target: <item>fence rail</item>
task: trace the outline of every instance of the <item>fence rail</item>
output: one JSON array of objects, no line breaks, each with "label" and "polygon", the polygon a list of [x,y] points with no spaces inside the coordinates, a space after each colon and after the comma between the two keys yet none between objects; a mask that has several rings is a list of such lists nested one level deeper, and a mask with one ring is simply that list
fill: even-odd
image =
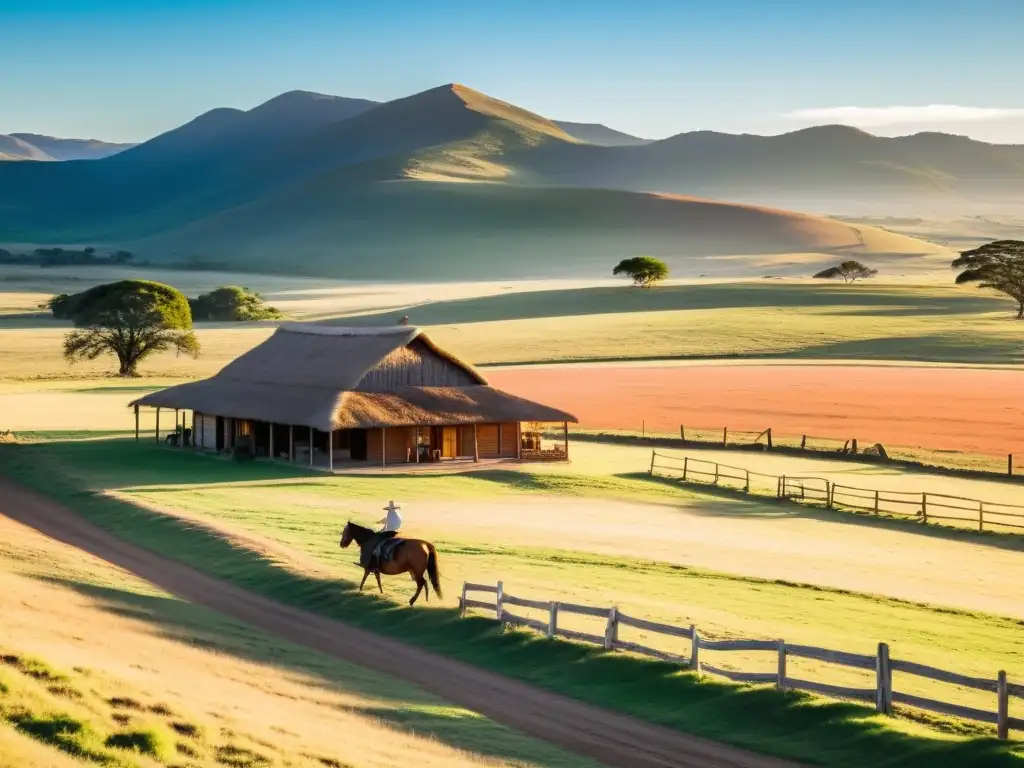
[{"label": "fence rail", "polygon": [[[786,642],[782,640],[738,639],[717,640],[702,637],[696,626],[681,627],[628,616],[620,612],[617,607],[603,608],[553,601],[532,600],[507,594],[501,581],[494,586],[465,583],[460,601],[460,615],[465,616],[468,608],[478,608],[488,611],[505,627],[527,627],[546,634],[550,638],[560,637],[601,646],[608,651],[625,651],[678,664],[701,674],[710,674],[743,684],[771,684],[780,689],[800,690],[832,697],[873,702],[877,711],[892,716],[894,703],[974,721],[995,724],[999,739],[1008,739],[1010,730],[1024,731],[1024,719],[1009,716],[1010,698],[1024,699],[1024,684],[1009,684],[1005,671],[999,671],[994,679],[974,677],[908,661],[890,658],[888,644],[879,642],[875,655],[860,654]],[[900,692],[893,687],[893,672],[925,678],[994,694],[996,699],[994,712]],[[787,662],[790,657],[811,659],[854,669],[875,671],[875,688],[856,688],[793,677],[787,673]],[[749,651],[774,653],[778,671],[770,673],[741,671],[708,664],[701,659],[701,650],[721,652]],[[618,638],[622,626],[689,640],[689,655],[676,654]],[[603,635],[567,629],[559,626],[558,620],[561,613],[600,618],[606,622]],[[511,613],[503,608],[506,604],[548,611],[547,621]],[[466,596],[473,592],[495,594],[495,603],[472,600]]]},{"label": "fence rail", "polygon": [[833,482],[824,478],[800,476],[777,476],[688,456],[676,456],[652,450],[649,475],[732,489],[754,495],[763,495],[835,509],[842,509],[915,518],[922,522],[947,521],[976,525],[979,531],[990,530],[1011,532],[1006,529],[1024,530],[1024,505],[986,501],[931,492],[914,492],[864,488]]}]

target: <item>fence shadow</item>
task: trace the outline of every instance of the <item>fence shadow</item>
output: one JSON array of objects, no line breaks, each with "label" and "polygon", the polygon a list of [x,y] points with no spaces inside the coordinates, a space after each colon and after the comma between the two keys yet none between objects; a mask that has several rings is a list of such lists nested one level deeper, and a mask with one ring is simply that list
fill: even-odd
[{"label": "fence shadow", "polygon": [[732,504],[699,505],[687,508],[688,513],[711,517],[748,517],[804,518],[853,526],[891,530],[939,539],[963,542],[1024,553],[1024,535],[991,531],[981,532],[969,529],[923,522],[918,519],[903,518],[891,515],[829,509],[823,506],[812,506],[794,501],[766,496],[753,498],[740,489],[687,482],[672,478],[653,476],[641,471],[620,476],[658,483],[718,500],[732,500]]}]

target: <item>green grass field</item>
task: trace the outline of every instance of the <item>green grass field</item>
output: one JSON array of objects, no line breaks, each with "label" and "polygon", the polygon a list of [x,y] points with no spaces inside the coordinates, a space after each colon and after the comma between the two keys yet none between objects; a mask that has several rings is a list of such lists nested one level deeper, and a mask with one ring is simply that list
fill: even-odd
[{"label": "green grass field", "polygon": [[[1014,321],[1010,302],[970,286],[863,283],[850,286],[798,280],[664,285],[647,291],[626,286],[572,287],[557,290],[517,289],[510,284],[431,286],[326,287],[319,293],[304,283],[283,281],[275,291],[273,279],[223,275],[213,282],[239,277],[238,283],[256,285],[295,319],[330,319],[347,324],[390,324],[406,313],[413,324],[426,327],[437,342],[477,364],[599,360],[740,357],[889,360],[1007,365],[1024,363],[1024,324]],[[47,318],[0,319],[0,379],[25,379],[94,376],[111,371],[112,361],[103,359],[70,367],[61,358],[61,340],[67,328]],[[269,335],[272,326],[254,324],[197,326],[204,355],[196,361],[163,353],[142,366],[144,375],[185,378],[209,375]],[[0,292],[0,315],[23,312],[46,296],[42,285],[14,282],[12,292]],[[172,283],[192,291],[210,284],[203,272],[164,275]],[[65,288],[68,277],[48,284]]]},{"label": "green grass field", "polygon": [[[401,609],[395,603],[408,593],[400,580],[388,583],[388,600],[353,593],[354,569],[336,548],[339,525],[365,499],[480,500],[481,513],[492,503],[531,504],[589,494],[628,497],[643,493],[652,502],[672,493],[677,504],[724,505],[747,503],[717,500],[628,478],[606,478],[597,490],[586,477],[545,474],[514,478],[479,475],[448,477],[309,477],[286,467],[264,464],[252,468],[117,440],[0,446],[5,471],[71,504],[90,519],[124,537],[260,593],[379,631],[406,637],[430,648],[678,729],[763,751],[828,765],[862,765],[868,756],[885,755],[892,766],[1020,765],[1020,755],[977,735],[984,730],[929,717],[928,722],[880,719],[863,707],[696,680],[668,666],[518,633],[500,634],[487,619],[458,620],[452,608]],[[987,676],[1004,667],[1015,680],[1024,674],[1019,621],[819,587],[730,576],[633,557],[619,557],[573,549],[571,533],[545,547],[516,545],[437,526],[430,529],[442,553],[449,600],[463,577],[486,582],[501,577],[511,593],[541,599],[556,597],[597,605],[618,604],[631,614],[678,623],[693,621],[710,634],[777,638],[869,653],[879,639],[888,640],[894,656]],[[935,690],[898,679],[900,689],[968,702],[965,692]],[[808,663],[799,674],[840,683],[842,675]],[[772,659],[709,657],[709,663],[770,666]],[[973,704],[992,708],[984,697]]]}]

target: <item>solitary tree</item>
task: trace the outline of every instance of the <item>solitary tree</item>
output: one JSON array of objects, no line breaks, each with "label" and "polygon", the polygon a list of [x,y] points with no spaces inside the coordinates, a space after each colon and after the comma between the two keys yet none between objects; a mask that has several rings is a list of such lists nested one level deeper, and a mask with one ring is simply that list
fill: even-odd
[{"label": "solitary tree", "polygon": [[858,279],[863,279],[874,277],[879,272],[875,269],[871,269],[860,262],[855,260],[847,260],[835,266],[826,269],[814,275],[815,278],[826,279],[833,279],[841,276],[846,284],[854,282]]},{"label": "solitary tree", "polygon": [[613,270],[613,276],[624,274],[631,278],[636,286],[649,288],[655,283],[665,279],[669,273],[667,265],[662,261],[656,258],[648,256],[641,256],[622,260]]},{"label": "solitary tree", "polygon": [[186,297],[173,287],[154,282],[141,280],[125,280],[98,286],[70,297],[67,312],[76,327],[64,339],[64,355],[70,364],[85,359],[91,360],[109,352],[118,358],[120,376],[136,376],[139,362],[154,353],[171,349],[197,357],[199,352],[199,343],[192,330],[191,312]]},{"label": "solitary tree", "polygon": [[989,243],[972,250],[965,251],[952,263],[952,267],[963,270],[956,278],[957,284],[974,282],[985,288],[990,288],[1005,294],[1018,302],[1017,319],[1024,319],[1024,241],[1004,240]]},{"label": "solitary tree", "polygon": [[189,301],[193,318],[197,320],[228,321],[243,321],[277,319],[282,316],[279,310],[274,307],[266,305],[260,294],[239,286],[223,286]]}]

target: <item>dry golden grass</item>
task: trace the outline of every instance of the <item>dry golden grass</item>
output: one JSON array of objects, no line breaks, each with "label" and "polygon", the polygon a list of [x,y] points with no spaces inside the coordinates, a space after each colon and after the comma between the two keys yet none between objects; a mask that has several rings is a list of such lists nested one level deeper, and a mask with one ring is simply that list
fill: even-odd
[{"label": "dry golden grass", "polygon": [[[543,766],[584,766],[589,764],[521,736],[397,681],[291,646],[168,596],[114,568],[0,517],[0,593],[4,594],[4,628],[0,650],[9,656],[37,658],[62,678],[59,690],[51,682],[21,673],[11,659],[0,667],[6,693],[0,692],[0,715],[23,708],[38,717],[60,711],[96,734],[101,745],[105,735],[134,730],[150,731],[182,747],[169,761],[130,756],[140,767],[174,764],[189,754],[188,764],[212,768],[232,754],[251,768],[349,766],[429,766],[433,768],[508,763]],[[82,764],[66,758],[57,750],[14,731],[0,719],[0,765],[21,768],[59,768]]]}]

